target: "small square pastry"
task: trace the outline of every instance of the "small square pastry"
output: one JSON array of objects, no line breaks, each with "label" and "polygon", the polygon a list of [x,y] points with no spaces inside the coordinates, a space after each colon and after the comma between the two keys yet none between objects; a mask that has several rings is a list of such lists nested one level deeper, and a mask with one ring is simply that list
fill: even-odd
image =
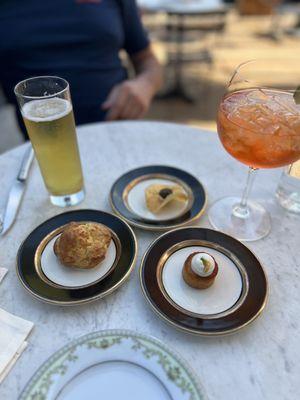
[{"label": "small square pastry", "polygon": [[188,200],[188,196],[181,186],[177,185],[152,184],[146,188],[145,193],[146,205],[149,210],[150,211],[155,214],[159,212],[163,208],[167,206],[170,202],[177,201],[184,202]]},{"label": "small square pastry", "polygon": [[214,258],[207,253],[203,252],[192,252],[187,258],[184,264],[182,272],[183,278],[186,283],[190,286],[197,289],[205,289],[209,287],[213,284],[218,273],[218,265]]}]

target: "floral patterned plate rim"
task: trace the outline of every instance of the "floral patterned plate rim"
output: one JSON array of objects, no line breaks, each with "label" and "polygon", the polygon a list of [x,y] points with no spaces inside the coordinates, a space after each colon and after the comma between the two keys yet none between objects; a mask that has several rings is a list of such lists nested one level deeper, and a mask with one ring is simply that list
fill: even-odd
[{"label": "floral patterned plate rim", "polygon": [[[108,330],[88,334],[73,341],[63,347],[49,358],[36,372],[27,384],[21,395],[19,400],[54,400],[82,398],[80,393],[88,394],[90,399],[98,398],[99,394],[105,398],[106,388],[102,386],[103,380],[99,375],[105,366],[109,366],[110,370],[104,370],[106,378],[105,384],[109,385],[107,377],[112,376],[120,367],[119,363],[123,363],[121,374],[129,367],[135,367],[134,373],[130,377],[136,377],[136,389],[134,393],[137,397],[132,397],[131,391],[130,400],[140,399],[139,387],[143,387],[149,386],[143,390],[147,393],[157,393],[158,388],[150,387],[154,381],[163,395],[159,399],[182,400],[202,400],[206,398],[204,391],[194,373],[184,360],[179,355],[157,339],[127,330]],[[113,384],[113,393],[109,393],[110,400],[118,399],[127,400],[127,389],[120,379],[120,385]],[[148,378],[139,386],[137,381],[142,378]],[[94,368],[94,381],[90,376]],[[86,392],[88,386],[90,393]],[[139,370],[141,370],[141,376],[139,376]],[[128,382],[124,376],[124,382]],[[120,371],[116,373],[120,376]],[[121,389],[116,389],[119,385]]]}]

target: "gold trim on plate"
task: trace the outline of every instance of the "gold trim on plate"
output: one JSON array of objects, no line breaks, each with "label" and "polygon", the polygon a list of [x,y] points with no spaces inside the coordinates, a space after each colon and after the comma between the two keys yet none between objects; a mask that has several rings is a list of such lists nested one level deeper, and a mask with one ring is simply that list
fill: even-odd
[{"label": "gold trim on plate", "polygon": [[[263,266],[261,262],[257,256],[249,249],[249,247],[242,243],[253,255],[259,262],[266,280],[266,291],[265,295],[264,300],[260,308],[254,316],[245,323],[233,329],[231,329],[225,332],[207,332],[186,328],[172,321],[167,317],[159,311],[159,310],[151,301],[147,295],[145,288],[143,284],[142,273],[144,265],[145,260],[149,252],[156,244],[160,240],[165,236],[172,232],[190,228],[196,229],[198,227],[192,226],[186,226],[184,227],[180,227],[164,233],[151,243],[144,254],[142,258],[139,270],[139,276],[141,289],[144,296],[147,301],[154,312],[161,318],[170,325],[174,327],[179,331],[191,334],[195,336],[203,336],[210,337],[223,336],[227,336],[233,334],[242,329],[246,327],[259,317],[264,309],[267,303],[269,295],[269,288],[268,279]],[[222,232],[223,235],[231,237]],[[210,229],[208,228],[198,228],[200,229]]]},{"label": "gold trim on plate", "polygon": [[[103,227],[109,230],[112,236],[116,249],[116,256],[114,261],[110,268],[104,275],[92,282],[84,285],[76,286],[69,286],[61,285],[50,280],[45,274],[42,268],[41,264],[41,260],[42,254],[45,248],[50,241],[55,237],[62,233],[65,228],[68,224],[62,226],[49,233],[40,243],[36,250],[34,258],[34,262],[36,271],[40,278],[47,284],[56,288],[61,288],[73,290],[84,288],[88,287],[99,282],[109,275],[115,268],[120,258],[122,249],[120,241],[118,237],[114,231],[101,223],[92,222]],[[80,221],[80,223],[84,224],[90,221]]]},{"label": "gold trim on plate", "polygon": [[[129,206],[128,199],[129,192],[138,184],[144,181],[155,179],[167,180],[172,182],[176,184],[182,188],[186,193],[188,197],[187,203],[184,209],[177,215],[172,218],[178,218],[180,217],[190,210],[194,202],[194,196],[192,191],[188,185],[180,179],[174,176],[168,174],[156,173],[142,175],[129,182],[125,188],[122,194],[122,199],[128,210],[137,216],[145,219],[149,219],[138,214]],[[158,219],[153,219],[153,221],[161,221]],[[163,221],[165,220],[160,220]]]},{"label": "gold trim on plate", "polygon": [[[154,232],[158,232],[177,228],[186,226],[186,225],[199,219],[203,214],[206,209],[208,201],[208,198],[206,190],[202,183],[198,182],[202,186],[204,193],[205,197],[203,206],[199,212],[192,218],[188,219],[180,224],[168,225],[152,226],[145,223],[139,223],[133,220],[127,218],[118,211],[113,202],[112,194],[110,191],[109,201],[111,208],[116,215],[124,220],[129,224],[140,229]],[[129,207],[128,203],[124,201],[124,196],[128,197],[128,192],[138,183],[137,180],[145,180],[148,176],[154,177],[152,176],[160,177],[164,176],[164,179],[169,179],[174,181],[180,184],[186,190],[189,195],[192,191],[189,186],[179,179],[171,175],[165,174],[161,174],[157,173],[155,174],[151,174],[143,175],[131,181],[125,188],[123,192],[122,197],[126,207],[131,212],[139,217],[142,217],[137,214]],[[184,214],[193,206],[193,201],[190,206],[181,214],[177,218]],[[136,182],[133,186],[129,186],[134,182]],[[190,203],[191,199],[189,199],[188,206]],[[155,222],[160,220],[152,220]],[[193,193],[192,196],[194,201]]]},{"label": "gold trim on plate", "polygon": [[[120,287],[129,277],[134,268],[137,259],[138,249],[138,244],[135,233],[126,221],[122,218],[120,218],[129,230],[131,233],[134,241],[135,247],[135,253],[132,261],[130,265],[128,270],[121,280],[117,282],[114,286],[104,292],[90,298],[82,300],[68,301],[69,302],[63,301],[49,300],[37,294],[26,285],[23,281],[19,273],[18,268],[18,262],[16,262],[16,268],[17,276],[23,287],[35,298],[45,303],[54,305],[65,306],[70,306],[87,304],[102,298],[110,294]],[[19,249],[21,248],[26,239],[22,243]],[[108,215],[110,213],[104,212]]]},{"label": "gold trim on plate", "polygon": [[[245,270],[243,266],[239,261],[233,254],[223,247],[217,244],[213,243],[203,240],[187,240],[176,244],[171,247],[164,253],[159,261],[156,275],[159,287],[162,293],[167,300],[169,302],[177,309],[182,312],[186,314],[194,317],[198,317],[208,319],[214,319],[226,316],[232,313],[239,308],[244,301],[249,289],[249,282],[248,277]],[[191,311],[185,309],[176,303],[170,296],[166,291],[163,282],[162,275],[165,264],[169,257],[177,251],[183,248],[190,247],[192,246],[199,246],[211,248],[218,251],[222,253],[226,256],[234,263],[240,274],[242,279],[242,287],[240,295],[236,303],[228,309],[216,314],[203,314],[195,313]]]}]

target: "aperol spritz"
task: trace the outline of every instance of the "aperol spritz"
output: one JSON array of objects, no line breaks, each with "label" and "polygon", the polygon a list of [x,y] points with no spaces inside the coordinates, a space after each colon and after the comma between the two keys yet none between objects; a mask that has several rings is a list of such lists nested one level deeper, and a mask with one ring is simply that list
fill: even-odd
[{"label": "aperol spritz", "polygon": [[[242,240],[256,240],[265,236],[269,233],[271,226],[269,213],[259,204],[248,199],[256,170],[260,168],[274,168],[288,165],[300,159],[300,106],[295,100],[294,96],[296,87],[300,84],[300,75],[298,71],[292,75],[288,73],[289,65],[285,63],[286,69],[276,70],[276,64],[271,71],[267,69],[265,61],[250,61],[240,65],[235,71],[228,85],[227,92],[221,101],[218,112],[217,124],[219,137],[224,147],[231,156],[249,167],[247,183],[241,198],[234,196],[224,198],[216,202],[209,211],[209,218],[211,223],[215,228],[228,233]],[[294,87],[285,86],[287,81],[294,80]]]},{"label": "aperol spritz", "polygon": [[218,132],[221,141],[226,150],[235,158],[247,165],[253,168],[271,168],[283,166],[290,164],[299,159],[300,149],[300,106],[295,103],[292,93],[276,90],[258,88],[256,89],[248,89],[235,92],[224,97],[220,105],[218,116]]}]

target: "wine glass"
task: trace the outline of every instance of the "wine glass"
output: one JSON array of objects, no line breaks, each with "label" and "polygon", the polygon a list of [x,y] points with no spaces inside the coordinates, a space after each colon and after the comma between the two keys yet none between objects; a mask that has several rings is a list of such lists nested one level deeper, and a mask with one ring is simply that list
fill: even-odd
[{"label": "wine glass", "polygon": [[[219,107],[217,120],[218,134],[221,141],[227,152],[236,159],[249,167],[247,182],[241,199],[233,196],[224,198],[213,204],[209,211],[209,219],[212,225],[217,229],[230,234],[241,240],[248,241],[257,240],[267,235],[271,230],[270,216],[262,205],[248,199],[256,171],[260,168],[272,168],[284,166],[292,163],[300,158],[300,106],[296,103],[294,95],[297,87],[300,83],[300,73],[291,70],[289,62],[273,65],[269,62],[254,60],[243,63],[235,70],[227,88],[227,92],[222,99]],[[294,84],[289,83],[294,79]]]}]

